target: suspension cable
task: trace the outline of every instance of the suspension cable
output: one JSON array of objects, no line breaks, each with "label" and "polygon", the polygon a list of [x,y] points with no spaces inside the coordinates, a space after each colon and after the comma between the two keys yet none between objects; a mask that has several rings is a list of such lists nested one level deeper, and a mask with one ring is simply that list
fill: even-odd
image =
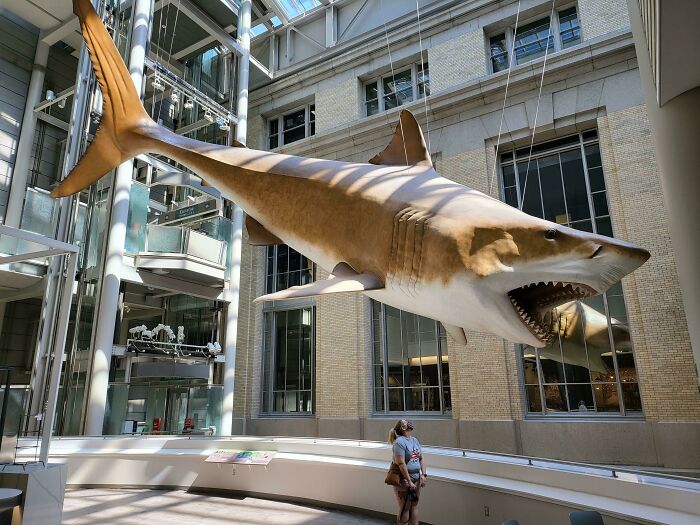
[{"label": "suspension cable", "polygon": [[423,77],[423,87],[424,91],[423,96],[426,122],[426,126],[428,145],[428,153],[430,154],[431,149],[430,134],[430,128],[428,116],[428,104],[427,100],[428,94],[425,73],[425,65],[422,41],[420,17],[419,0],[416,0],[416,9],[418,30],[421,65],[421,73]]},{"label": "suspension cable", "polygon": [[517,33],[519,18],[521,7],[521,0],[518,0],[517,12],[511,48],[508,59],[509,61],[507,77],[499,127],[495,152],[495,156],[492,174],[488,181],[488,195],[491,196],[493,183],[496,174],[496,170],[498,163],[498,150],[499,150],[505,111],[513,63],[514,59],[515,37]]},{"label": "suspension cable", "polygon": [[549,49],[552,38],[552,21],[554,16],[555,6],[555,0],[552,0],[552,4],[550,16],[550,21],[546,46],[540,81],[539,90],[536,109],[527,163],[524,182],[518,209],[522,211],[525,197],[525,193],[527,186],[529,172],[536,131],[541,98],[543,87],[543,83]]},{"label": "suspension cable", "polygon": [[[170,69],[172,51],[173,47],[174,40],[176,33],[177,24],[180,8],[181,0],[178,0],[178,4],[176,10],[175,17],[172,30],[171,40],[167,56],[167,68]],[[158,108],[158,117],[156,120],[160,119],[160,118],[163,105],[162,98]],[[173,92],[175,92],[175,88],[173,85]]]},{"label": "suspension cable", "polygon": [[[386,19],[384,19],[384,28],[385,36],[390,64],[392,80],[394,89],[395,90],[394,94],[396,99],[397,105],[399,105],[398,90],[396,83],[392,57],[390,47],[388,36],[388,31],[386,23]],[[407,166],[409,165],[406,147],[405,138],[402,121],[399,118],[399,125],[401,132],[404,152]],[[379,87],[380,89],[381,78],[379,78],[377,86],[377,91],[378,97],[380,92]],[[382,7],[382,11],[384,8],[384,4],[383,0],[379,0]],[[379,99],[378,102],[379,105]]]}]

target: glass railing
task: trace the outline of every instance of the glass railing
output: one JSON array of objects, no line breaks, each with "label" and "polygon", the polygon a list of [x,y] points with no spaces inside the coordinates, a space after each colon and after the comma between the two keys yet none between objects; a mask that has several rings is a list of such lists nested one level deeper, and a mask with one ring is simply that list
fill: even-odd
[{"label": "glass railing", "polygon": [[146,235],[145,252],[152,253],[177,253],[194,256],[223,266],[226,262],[227,243],[219,240],[199,231],[181,226],[167,226],[152,224],[148,224],[146,228]]},{"label": "glass railing", "polygon": [[230,278],[232,265],[233,225],[232,221],[223,217],[216,217],[201,223],[197,226],[198,230],[203,232],[210,237],[223,242],[225,246],[224,250],[225,254],[224,264],[226,268],[226,279]]},{"label": "glass railing", "polygon": [[[25,200],[20,223],[20,229],[41,235],[52,239],[56,238],[60,209],[60,201],[52,198],[49,192],[38,188],[28,187],[25,194]],[[0,253],[11,255],[16,255],[45,250],[45,245],[10,236],[4,235],[0,237]],[[78,210],[78,217],[76,227],[76,238],[83,233],[85,225],[86,211],[85,205],[81,205]],[[21,272],[23,268],[12,268]],[[30,269],[26,273],[32,273]]]}]

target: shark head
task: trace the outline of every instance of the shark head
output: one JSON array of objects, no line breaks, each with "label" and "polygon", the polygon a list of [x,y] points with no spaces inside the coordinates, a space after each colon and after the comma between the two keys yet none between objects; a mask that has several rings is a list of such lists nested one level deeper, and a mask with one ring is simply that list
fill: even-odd
[{"label": "shark head", "polygon": [[457,253],[457,264],[462,270],[461,282],[471,287],[470,301],[479,305],[477,313],[469,316],[473,320],[460,325],[466,327],[495,333],[516,342],[543,348],[548,342],[548,313],[559,305],[602,293],[625,276],[643,264],[650,256],[648,251],[625,241],[574,229],[529,215],[500,201],[476,193],[464,209],[468,216],[456,221],[451,241]]}]

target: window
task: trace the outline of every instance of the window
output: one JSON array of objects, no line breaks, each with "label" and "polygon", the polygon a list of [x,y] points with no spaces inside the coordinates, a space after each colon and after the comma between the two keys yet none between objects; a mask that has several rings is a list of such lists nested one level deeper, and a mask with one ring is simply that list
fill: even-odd
[{"label": "window", "polygon": [[[267,302],[264,308],[264,337],[262,385],[262,413],[271,414],[312,414],[314,409],[314,356],[315,352],[314,333],[314,307],[308,304],[292,303],[292,309],[286,301],[282,307]],[[285,289],[291,286],[306,284],[313,280],[313,265],[307,258],[285,245],[267,247],[265,292],[269,293]]]},{"label": "window", "polygon": [[549,53],[570,47],[581,42],[581,32],[576,7],[570,7],[557,12],[553,19],[547,16],[520,26],[515,33],[512,27],[489,38],[490,58],[492,73],[507,69],[509,64],[509,50],[514,49],[515,64],[521,64],[543,56],[549,48]]},{"label": "window", "polygon": [[[581,301],[574,301],[558,306],[547,315],[554,341],[546,347],[538,349],[528,346],[520,347],[527,409],[530,414],[640,414],[642,409],[622,284],[618,283],[604,294]],[[508,204],[517,207],[520,201],[526,213],[577,229],[612,236],[613,232],[608,206],[605,182],[596,130],[591,130],[535,146],[528,170],[529,147],[501,154],[502,196]]]},{"label": "window", "polygon": [[419,63],[365,83],[365,112],[367,116],[373,115],[405,104],[430,95],[429,71],[427,63]]},{"label": "window", "polygon": [[311,104],[277,116],[273,117],[268,120],[268,145],[269,149],[273,149],[297,141],[315,134],[315,104]]},{"label": "window", "polygon": [[446,335],[441,324],[433,320],[410,313],[373,301],[373,368],[375,409],[375,413],[408,412],[430,412],[440,414],[451,412],[451,402]]}]

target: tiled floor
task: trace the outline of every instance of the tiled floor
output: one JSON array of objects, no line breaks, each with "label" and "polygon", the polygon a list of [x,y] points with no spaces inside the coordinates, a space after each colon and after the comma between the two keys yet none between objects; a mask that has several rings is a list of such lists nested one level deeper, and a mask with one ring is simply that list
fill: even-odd
[{"label": "tiled floor", "polygon": [[361,515],[307,506],[245,497],[231,498],[189,493],[181,491],[130,489],[68,489],[65,496],[63,518],[63,525],[229,525],[234,524],[251,525],[385,525],[391,522]]}]

